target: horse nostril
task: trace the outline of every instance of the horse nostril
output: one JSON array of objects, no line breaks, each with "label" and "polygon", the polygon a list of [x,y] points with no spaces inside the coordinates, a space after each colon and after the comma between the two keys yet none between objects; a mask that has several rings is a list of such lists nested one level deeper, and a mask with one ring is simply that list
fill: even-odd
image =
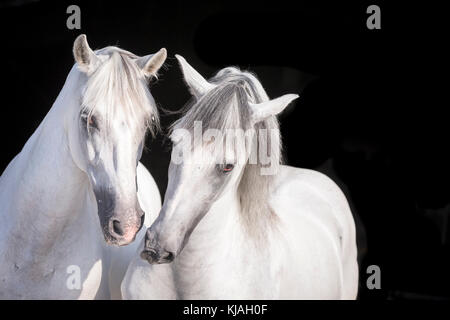
[{"label": "horse nostril", "polygon": [[171,252],[167,252],[166,256],[164,258],[166,261],[171,262],[174,260],[174,254]]},{"label": "horse nostril", "polygon": [[119,221],[117,220],[113,220],[113,232],[118,235],[121,236],[123,236],[124,233]]},{"label": "horse nostril", "polygon": [[142,251],[140,255],[142,259],[146,260],[150,263],[154,263],[158,261],[159,259],[159,254],[153,249],[144,249],[144,251]]}]

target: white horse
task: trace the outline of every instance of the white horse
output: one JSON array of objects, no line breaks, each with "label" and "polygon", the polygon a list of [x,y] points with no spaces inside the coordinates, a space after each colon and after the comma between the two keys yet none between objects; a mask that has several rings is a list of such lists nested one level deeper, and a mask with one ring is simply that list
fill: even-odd
[{"label": "white horse", "polygon": [[122,285],[123,298],[133,299],[355,299],[357,294],[358,278],[357,256],[354,221],[345,197],[339,188],[327,177],[317,172],[280,165],[280,142],[278,123],[275,115],[282,111],[297,95],[290,94],[270,101],[255,75],[232,68],[225,68],[208,82],[181,57],[177,56],[182,68],[185,80],[195,99],[192,105],[186,109],[183,117],[172,126],[171,139],[174,145],[169,172],[169,181],[162,209],[158,217],[146,234],[144,251],[140,254],[148,263],[136,256],[130,265]]},{"label": "white horse", "polygon": [[107,47],[94,53],[89,47],[85,36],[81,35],[75,40],[73,50],[76,63],[69,74],[63,88],[48,114],[20,152],[7,167],[0,179],[0,299],[65,299],[120,298],[120,284],[137,244],[119,248],[107,245],[125,246],[145,234],[143,230],[137,235],[145,220],[148,226],[160,209],[161,201],[158,189],[151,175],[139,161],[144,143],[144,137],[148,127],[152,131],[157,128],[158,115],[155,103],[147,87],[146,80],[154,76],[165,60],[167,52],[163,48],[157,54],[140,57],[115,47]]}]

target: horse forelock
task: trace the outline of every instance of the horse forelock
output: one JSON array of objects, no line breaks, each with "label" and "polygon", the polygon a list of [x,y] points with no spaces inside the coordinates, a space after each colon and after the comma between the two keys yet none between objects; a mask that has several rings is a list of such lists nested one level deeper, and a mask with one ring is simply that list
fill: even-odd
[{"label": "horse forelock", "polygon": [[137,126],[145,132],[148,128],[153,136],[159,127],[159,120],[158,113],[155,102],[149,90],[144,76],[142,71],[134,61],[138,57],[129,52],[116,47],[107,47],[96,52],[101,55],[103,61],[93,73],[87,78],[87,82],[82,97],[82,109],[90,115],[94,112],[100,112],[107,122],[114,122],[118,115],[122,116],[130,126]]}]

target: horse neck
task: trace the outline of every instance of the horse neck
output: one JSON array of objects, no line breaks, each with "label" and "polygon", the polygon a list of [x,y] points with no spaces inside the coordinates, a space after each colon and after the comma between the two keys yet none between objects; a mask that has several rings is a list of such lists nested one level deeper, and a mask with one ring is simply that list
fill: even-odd
[{"label": "horse neck", "polygon": [[221,257],[232,258],[226,254],[237,255],[241,254],[240,250],[257,249],[266,245],[265,241],[269,241],[270,235],[273,229],[271,224],[270,226],[265,219],[255,225],[255,229],[251,231],[248,230],[247,222],[241,209],[240,196],[237,186],[230,189],[219,199],[214,203],[206,215],[199,223],[192,233],[182,253],[178,259],[191,261],[197,259],[203,259],[205,252],[211,253],[218,252]]},{"label": "horse neck", "polygon": [[1,182],[4,192],[0,196],[1,202],[5,204],[6,209],[2,213],[5,223],[2,232],[6,239],[17,242],[20,238],[20,245],[26,253],[26,248],[50,248],[71,220],[77,219],[82,207],[86,205],[88,180],[86,175],[74,164],[69,148],[67,133],[64,124],[64,115],[76,100],[69,93],[67,87],[72,85],[69,78],[50,111],[19,154],[7,169]]},{"label": "horse neck", "polygon": [[[278,232],[269,226],[260,229],[261,235],[266,234],[264,239],[249,233],[242,216],[238,192],[235,190],[222,197],[216,202],[194,230],[180,255],[176,258],[172,264],[173,273],[172,278],[175,282],[177,292],[181,298],[201,298],[207,296],[217,297],[217,293],[214,288],[220,288],[225,296],[233,297],[237,295],[241,297],[252,296],[249,291],[265,293],[267,275],[278,269],[277,264],[279,260],[276,256],[279,250]],[[242,280],[252,284],[250,290]],[[242,287],[242,291],[233,291],[238,287]],[[242,277],[245,273],[249,277]]]}]

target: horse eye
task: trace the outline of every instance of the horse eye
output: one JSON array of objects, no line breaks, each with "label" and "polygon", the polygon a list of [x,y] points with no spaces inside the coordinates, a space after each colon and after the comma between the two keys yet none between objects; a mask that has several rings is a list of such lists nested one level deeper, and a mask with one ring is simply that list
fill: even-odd
[{"label": "horse eye", "polygon": [[222,169],[223,172],[226,173],[231,172],[233,170],[234,166],[233,164],[225,164]]},{"label": "horse eye", "polygon": [[86,127],[91,128],[98,129],[97,122],[97,121],[94,115],[90,115],[90,116],[86,113],[85,112],[81,114],[81,118],[86,126]]},{"label": "horse eye", "polygon": [[88,123],[89,127],[91,127],[97,129],[98,127],[97,128],[97,123],[96,119],[92,114],[88,119]]}]

